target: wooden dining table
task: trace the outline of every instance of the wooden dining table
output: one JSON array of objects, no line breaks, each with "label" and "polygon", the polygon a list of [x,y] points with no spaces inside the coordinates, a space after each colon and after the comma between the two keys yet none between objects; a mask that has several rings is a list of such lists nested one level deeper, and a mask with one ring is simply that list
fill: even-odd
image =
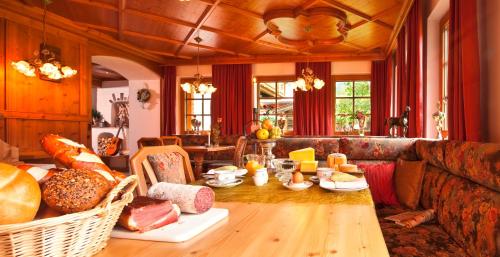
[{"label": "wooden dining table", "polygon": [[[96,257],[119,256],[123,257],[182,256],[212,256],[217,257],[234,256],[285,257],[302,256],[389,257],[388,251],[377,218],[373,202],[368,189],[356,192],[334,192],[322,189],[317,184],[305,191],[291,191],[282,186],[276,178],[271,178],[269,183],[261,187],[252,186],[251,178],[246,178],[243,184],[233,188],[214,188],[216,198],[215,207],[229,209],[229,216],[195,237],[185,242],[177,243],[157,242],[110,238],[107,247]],[[275,194],[260,198],[261,194]],[[203,184],[198,180],[197,184]]]},{"label": "wooden dining table", "polygon": [[194,172],[195,178],[199,179],[201,176],[202,171],[203,173],[203,164],[205,156],[208,153],[214,152],[225,151],[235,150],[235,146],[228,145],[226,146],[183,146],[182,148],[187,152],[193,154],[194,166]]}]

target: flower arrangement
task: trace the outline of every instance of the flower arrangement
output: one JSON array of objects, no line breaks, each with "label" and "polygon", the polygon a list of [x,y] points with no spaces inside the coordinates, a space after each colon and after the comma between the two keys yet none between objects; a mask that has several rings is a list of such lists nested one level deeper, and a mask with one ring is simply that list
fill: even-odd
[{"label": "flower arrangement", "polygon": [[[437,132],[437,138],[439,139],[443,139],[443,135],[442,134],[444,127],[444,122],[446,118],[446,113],[442,111],[441,110],[441,103],[439,102],[437,102],[436,107],[437,111],[432,114],[432,118],[433,118],[436,124],[435,125]],[[443,99],[443,105],[446,104],[447,100],[447,98]]]}]

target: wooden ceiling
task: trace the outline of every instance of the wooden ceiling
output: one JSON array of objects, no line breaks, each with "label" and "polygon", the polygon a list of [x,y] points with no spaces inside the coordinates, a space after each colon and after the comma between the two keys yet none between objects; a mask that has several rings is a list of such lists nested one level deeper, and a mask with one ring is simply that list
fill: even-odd
[{"label": "wooden ceiling", "polygon": [[[167,0],[54,0],[48,7],[49,12],[62,16],[87,29],[95,30],[113,37],[117,40],[143,49],[149,53],[164,57],[165,64],[191,64],[196,62],[197,45],[194,39],[197,35],[203,39],[200,45],[200,63],[233,63],[291,61],[305,60],[305,55],[312,61],[328,60],[371,59],[380,59],[384,57],[392,41],[405,12],[405,5],[411,0],[193,0],[187,1]],[[350,29],[345,40],[337,44],[316,46],[305,48],[284,44],[268,32],[263,16],[267,11],[279,9],[301,9],[306,10],[320,7],[333,7],[345,12]],[[312,36],[319,37],[332,29],[324,25],[329,22],[327,17],[316,17],[310,21]],[[290,18],[290,22],[281,22],[279,29],[304,36],[304,33],[298,33],[302,28],[293,27],[296,22]],[[26,4],[41,7],[41,0],[18,0]]]}]

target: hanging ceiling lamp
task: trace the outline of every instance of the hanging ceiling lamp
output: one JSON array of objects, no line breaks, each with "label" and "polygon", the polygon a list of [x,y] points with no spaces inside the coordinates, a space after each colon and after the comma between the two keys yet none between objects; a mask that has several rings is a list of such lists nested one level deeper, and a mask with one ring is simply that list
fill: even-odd
[{"label": "hanging ceiling lamp", "polygon": [[26,76],[31,77],[35,77],[38,69],[38,72],[42,78],[45,77],[51,80],[60,80],[63,78],[68,78],[73,76],[77,74],[77,71],[68,66],[62,66],[57,57],[58,48],[50,47],[46,44],[46,18],[47,12],[46,1],[43,1],[44,8],[43,19],[43,41],[40,45],[40,50],[34,52],[34,56],[32,58],[18,61],[17,62],[13,61],[11,64],[13,68]]},{"label": "hanging ceiling lamp", "polygon": [[[320,90],[325,84],[325,82],[314,75],[314,71],[310,68],[309,67],[309,61],[307,57],[306,68],[301,70],[301,74],[297,79],[293,86],[295,91],[299,89],[303,91],[308,91],[313,89],[314,88],[318,90]],[[305,33],[309,33],[312,29],[311,25],[304,27]]]},{"label": "hanging ceiling lamp", "polygon": [[208,84],[203,83],[203,78],[199,71],[199,48],[200,42],[203,40],[198,36],[194,39],[197,43],[198,50],[197,55],[197,72],[194,76],[195,80],[191,83],[187,82],[182,84],[181,87],[182,88],[184,92],[188,93],[201,94],[201,95],[214,93],[217,89],[211,85],[206,85]]}]

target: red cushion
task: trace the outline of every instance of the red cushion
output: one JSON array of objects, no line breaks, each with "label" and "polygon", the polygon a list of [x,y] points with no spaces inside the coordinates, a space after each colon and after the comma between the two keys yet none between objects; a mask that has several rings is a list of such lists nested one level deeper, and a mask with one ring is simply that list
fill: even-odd
[{"label": "red cushion", "polygon": [[358,167],[364,171],[365,177],[370,187],[371,194],[373,199],[376,204],[395,205],[400,205],[396,197],[394,186],[393,176],[395,168],[395,163],[357,163]]}]

